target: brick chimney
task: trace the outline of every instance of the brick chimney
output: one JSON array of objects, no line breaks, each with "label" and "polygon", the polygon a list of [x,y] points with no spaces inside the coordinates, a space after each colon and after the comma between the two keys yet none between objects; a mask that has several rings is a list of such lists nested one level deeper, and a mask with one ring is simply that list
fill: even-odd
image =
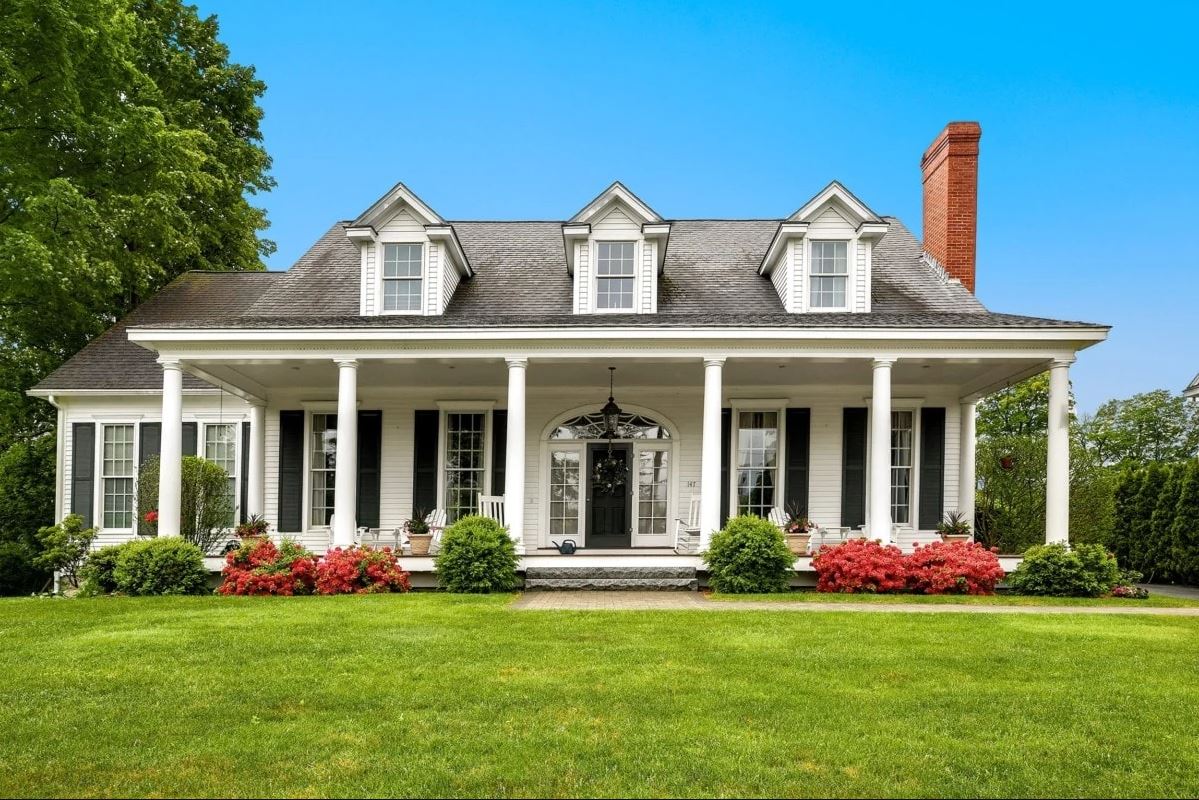
[{"label": "brick chimney", "polygon": [[975,272],[977,217],[977,179],[979,144],[982,129],[977,122],[950,122],[926,150],[921,161],[923,180],[923,231],[925,251],[943,267],[950,277],[958,280],[972,293],[975,289]]}]

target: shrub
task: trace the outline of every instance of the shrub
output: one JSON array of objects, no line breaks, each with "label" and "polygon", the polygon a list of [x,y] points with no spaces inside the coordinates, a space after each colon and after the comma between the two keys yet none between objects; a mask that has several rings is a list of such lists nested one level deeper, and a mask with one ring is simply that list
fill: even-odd
[{"label": "shrub", "polygon": [[516,569],[518,561],[513,540],[505,528],[496,521],[482,516],[473,515],[461,518],[443,532],[440,550],[434,559],[439,585],[448,591],[458,593],[483,593],[512,591],[516,585]]},{"label": "shrub", "polygon": [[73,587],[79,588],[78,572],[84,561],[97,534],[96,528],[83,528],[83,518],[76,514],[69,514],[59,524],[40,528],[37,534],[44,550],[33,561],[34,566],[49,571],[59,571]]},{"label": "shrub", "polygon": [[1096,597],[1109,593],[1121,578],[1115,557],[1099,544],[1078,544],[1071,550],[1061,543],[1033,546],[1027,550],[1019,567],[1008,578],[1008,585],[1017,593],[1030,595]]},{"label": "shrub", "polygon": [[22,541],[0,542],[0,595],[26,595],[42,590],[48,585],[50,575],[34,566],[35,553],[31,547]]},{"label": "shrub", "polygon": [[712,587],[722,593],[759,593],[780,592],[788,590],[796,556],[789,549],[780,530],[770,522],[755,516],[744,515],[731,518],[723,529],[713,536],[708,550],[703,554]]},{"label": "shrub", "polygon": [[822,592],[858,593],[882,593],[903,591],[907,584],[904,558],[899,548],[867,539],[852,539],[838,545],[821,547],[811,563],[818,576],[817,589]]},{"label": "shrub", "polygon": [[[206,554],[213,551],[225,536],[232,524],[235,508],[228,475],[224,469],[215,463],[196,456],[186,456],[181,461],[181,508],[180,533],[184,539],[195,544]],[[137,489],[140,534],[154,534],[158,516],[152,522],[146,519],[146,511],[157,511],[160,464],[158,457],[152,457],[139,468]]]},{"label": "shrub", "polygon": [[1005,575],[996,555],[997,549],[988,549],[979,544],[971,542],[935,542],[926,546],[917,545],[915,551],[905,557],[904,562],[908,589],[921,594],[969,594],[974,595],[993,594],[997,583]]},{"label": "shrub", "polygon": [[1170,561],[1171,571],[1177,580],[1191,584],[1199,584],[1199,458],[1189,462],[1185,467],[1171,532],[1171,546]]},{"label": "shrub", "polygon": [[208,573],[203,563],[203,553],[197,546],[181,538],[171,537],[132,541],[122,545],[112,574],[118,591],[131,595],[187,595],[208,593]]},{"label": "shrub", "polygon": [[118,588],[115,576],[115,571],[118,559],[123,550],[123,544],[105,547],[91,553],[81,571],[82,585],[82,593],[89,596],[114,593]]},{"label": "shrub", "polygon": [[346,548],[333,548],[315,564],[315,591],[322,595],[408,591],[411,587],[408,573],[400,567],[395,555],[389,547],[379,550],[358,546]]},{"label": "shrub", "polygon": [[314,555],[297,542],[285,539],[277,545],[269,537],[246,538],[240,546],[226,554],[226,564],[222,572],[224,581],[217,591],[225,595],[298,595],[311,594],[315,588],[317,560]]}]

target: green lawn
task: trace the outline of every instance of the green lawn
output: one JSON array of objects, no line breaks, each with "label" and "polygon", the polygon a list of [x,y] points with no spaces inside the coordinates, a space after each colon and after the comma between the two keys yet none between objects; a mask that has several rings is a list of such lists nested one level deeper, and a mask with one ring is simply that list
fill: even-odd
[{"label": "green lawn", "polygon": [[1066,606],[1152,608],[1176,608],[1199,607],[1199,600],[1152,594],[1146,599],[1138,600],[1123,598],[1077,598],[1045,597],[1002,594],[984,596],[952,595],[871,594],[843,594],[802,590],[782,593],[766,594],[730,594],[710,593],[709,598],[716,601],[740,602],[751,601],[791,602],[897,604],[944,604],[1030,606]]},{"label": "green lawn", "polygon": [[949,615],[735,612],[523,612],[507,608],[508,599],[423,595],[336,598],[30,599],[0,601],[0,796],[75,795],[257,796],[266,795],[664,796],[681,795],[1196,796],[1199,791],[1199,619],[1138,616]]}]

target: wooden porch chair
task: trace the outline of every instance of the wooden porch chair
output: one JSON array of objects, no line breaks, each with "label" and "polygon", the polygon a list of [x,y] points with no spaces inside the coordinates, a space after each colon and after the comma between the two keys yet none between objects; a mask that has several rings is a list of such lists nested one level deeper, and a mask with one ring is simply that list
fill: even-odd
[{"label": "wooden porch chair", "polygon": [[506,526],[505,517],[504,496],[494,496],[480,495],[479,500],[478,511],[479,515],[492,519],[500,523],[501,526]]},{"label": "wooden porch chair", "polygon": [[781,530],[786,526],[788,518],[787,513],[780,507],[775,506],[771,509],[768,515],[768,519],[770,522]]},{"label": "wooden porch chair", "polygon": [[678,519],[676,525],[674,549],[677,554],[690,554],[698,551],[700,535],[700,508],[701,498],[697,495],[692,495],[690,499],[687,517]]},{"label": "wooden porch chair", "polygon": [[446,526],[447,513],[445,509],[435,509],[425,516],[425,521],[433,538],[430,543],[430,554],[435,554],[439,551],[442,535]]}]

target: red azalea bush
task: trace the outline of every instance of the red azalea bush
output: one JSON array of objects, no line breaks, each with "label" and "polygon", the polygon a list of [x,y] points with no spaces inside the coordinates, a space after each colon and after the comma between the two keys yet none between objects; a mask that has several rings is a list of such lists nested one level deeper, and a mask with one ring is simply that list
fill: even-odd
[{"label": "red azalea bush", "polygon": [[346,548],[334,548],[316,563],[315,591],[322,595],[406,591],[410,589],[409,573],[399,566],[396,556],[389,547],[379,550],[358,546]]},{"label": "red azalea bush", "polygon": [[226,565],[222,571],[224,581],[217,591],[225,595],[294,595],[311,594],[316,584],[317,562],[315,556],[296,542],[285,539],[278,545],[266,536],[244,539],[241,546],[226,555]]},{"label": "red azalea bush", "polygon": [[927,594],[969,594],[973,595],[994,594],[996,584],[1005,576],[996,555],[998,549],[989,549],[975,542],[944,542],[938,541],[925,546],[916,545],[915,551],[904,558],[908,588],[916,593]]},{"label": "red azalea bush", "polygon": [[818,575],[817,590],[824,592],[857,593],[881,593],[903,591],[907,586],[904,558],[899,548],[866,539],[852,539],[838,545],[822,547],[812,561],[812,566]]}]

